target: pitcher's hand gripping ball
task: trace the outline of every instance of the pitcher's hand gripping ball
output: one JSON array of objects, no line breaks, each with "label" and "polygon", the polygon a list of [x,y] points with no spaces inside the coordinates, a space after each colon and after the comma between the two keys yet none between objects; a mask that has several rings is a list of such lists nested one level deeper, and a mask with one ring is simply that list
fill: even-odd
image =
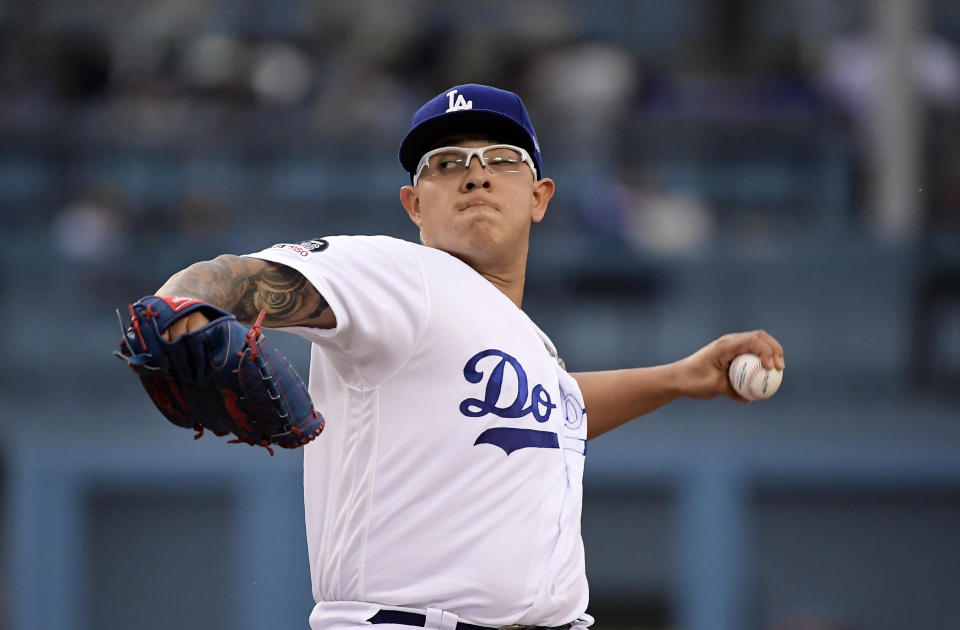
[{"label": "pitcher's hand gripping ball", "polygon": [[729,379],[734,389],[739,395],[748,400],[761,400],[766,399],[774,395],[781,385],[783,374],[782,370],[764,368],[759,357],[755,354],[745,353],[734,358],[729,367]]},{"label": "pitcher's hand gripping ball", "polygon": [[[244,443],[266,447],[272,455],[271,444],[286,448],[297,448],[316,438],[323,431],[324,419],[314,408],[304,383],[283,355],[267,342],[261,331],[263,311],[250,329],[237,321],[234,315],[199,300],[188,298],[148,296],[129,306],[130,323],[121,341],[121,350],[114,354],[128,363],[140,379],[149,397],[168,420],[177,426],[194,429],[199,439],[206,428],[218,436],[235,435],[234,443]],[[169,342],[161,334],[172,322],[199,309],[212,321],[200,328]]]}]

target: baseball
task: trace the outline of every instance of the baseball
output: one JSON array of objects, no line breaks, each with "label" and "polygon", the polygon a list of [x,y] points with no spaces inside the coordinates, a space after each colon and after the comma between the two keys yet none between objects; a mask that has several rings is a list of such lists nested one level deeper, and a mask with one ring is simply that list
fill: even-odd
[{"label": "baseball", "polygon": [[782,381],[783,374],[782,370],[772,369],[766,369],[762,366],[760,358],[756,355],[747,353],[739,355],[731,362],[729,370],[729,379],[736,392],[743,397],[749,400],[762,400],[770,397],[777,392]]}]

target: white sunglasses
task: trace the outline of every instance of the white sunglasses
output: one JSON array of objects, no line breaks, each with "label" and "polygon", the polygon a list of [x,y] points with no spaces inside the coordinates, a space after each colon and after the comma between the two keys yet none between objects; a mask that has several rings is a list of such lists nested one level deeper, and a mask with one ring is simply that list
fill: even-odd
[{"label": "white sunglasses", "polygon": [[421,177],[450,176],[461,175],[467,171],[474,156],[478,158],[482,167],[493,174],[519,173],[523,163],[527,163],[533,174],[534,180],[537,180],[537,171],[531,158],[526,150],[518,146],[505,144],[498,144],[477,148],[470,148],[451,146],[437,148],[426,153],[419,162],[413,179],[413,186],[417,185]]}]

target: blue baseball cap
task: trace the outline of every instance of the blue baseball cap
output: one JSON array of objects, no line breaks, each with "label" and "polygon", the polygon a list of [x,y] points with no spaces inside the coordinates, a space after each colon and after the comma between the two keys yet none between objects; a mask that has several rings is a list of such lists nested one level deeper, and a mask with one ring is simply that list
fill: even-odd
[{"label": "blue baseball cap", "polygon": [[500,142],[519,146],[527,150],[535,164],[538,178],[543,177],[539,144],[532,124],[522,101],[517,94],[485,85],[467,84],[453,87],[430,100],[413,115],[410,129],[402,140],[399,151],[399,161],[412,178],[421,157],[443,138],[451,135],[471,133],[485,133]]}]

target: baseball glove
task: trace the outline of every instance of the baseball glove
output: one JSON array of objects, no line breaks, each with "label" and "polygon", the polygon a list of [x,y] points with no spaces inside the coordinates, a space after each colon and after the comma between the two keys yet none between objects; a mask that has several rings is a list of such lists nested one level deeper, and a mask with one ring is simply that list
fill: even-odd
[{"label": "baseball glove", "polygon": [[[299,447],[316,438],[323,430],[324,420],[317,412],[302,381],[283,355],[267,342],[261,331],[263,311],[250,329],[236,321],[235,316],[205,302],[191,298],[148,296],[129,306],[130,323],[123,336],[117,356],[126,362],[139,377],[149,397],[168,420],[177,426],[194,429],[199,439],[206,428],[218,436],[235,435],[231,442],[263,446],[273,455],[272,445],[288,448]],[[199,309],[211,322],[170,342],[161,335],[172,322]]]}]

